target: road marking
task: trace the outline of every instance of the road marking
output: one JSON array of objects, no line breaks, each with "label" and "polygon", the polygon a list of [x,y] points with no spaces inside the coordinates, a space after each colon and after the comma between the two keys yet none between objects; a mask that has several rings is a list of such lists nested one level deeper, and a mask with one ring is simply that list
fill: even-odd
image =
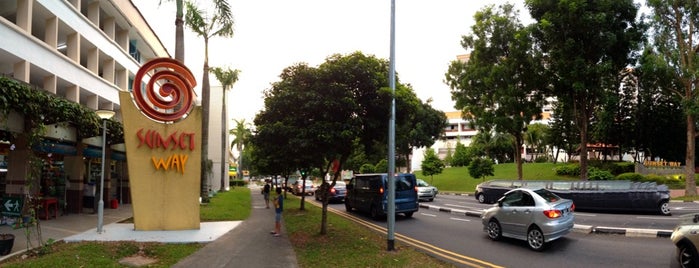
[{"label": "road marking", "polygon": [[673,217],[646,217],[640,216],[635,218],[641,219],[645,219],[662,220],[677,220],[677,218]]},{"label": "road marking", "polygon": [[420,215],[435,217],[437,217],[437,215],[433,214],[420,213],[422,214]]},{"label": "road marking", "polygon": [[461,221],[469,222],[471,221],[467,219],[457,218],[455,218],[453,217],[449,219],[454,220]]},{"label": "road marking", "polygon": [[594,214],[590,214],[586,213],[574,212],[575,217],[576,216],[580,216],[595,217],[598,215]]}]

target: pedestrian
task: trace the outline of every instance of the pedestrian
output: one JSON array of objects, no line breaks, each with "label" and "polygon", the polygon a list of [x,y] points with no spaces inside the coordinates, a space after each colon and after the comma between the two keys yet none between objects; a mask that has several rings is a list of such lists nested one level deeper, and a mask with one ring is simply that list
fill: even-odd
[{"label": "pedestrian", "polygon": [[262,193],[264,197],[265,205],[266,203],[266,208],[269,209],[269,199],[270,191],[271,187],[269,182],[270,181],[266,180],[266,184],[264,186],[262,190]]},{"label": "pedestrian", "polygon": [[277,195],[275,199],[274,198],[275,212],[275,230],[270,233],[274,236],[277,237],[281,236],[280,235],[281,229],[281,220],[283,208],[283,202],[284,202],[281,188],[276,187],[276,191]]}]

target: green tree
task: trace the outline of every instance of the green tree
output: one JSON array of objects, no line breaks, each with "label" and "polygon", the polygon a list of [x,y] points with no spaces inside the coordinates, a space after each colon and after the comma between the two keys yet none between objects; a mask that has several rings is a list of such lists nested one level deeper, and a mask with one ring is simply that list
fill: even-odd
[{"label": "green tree", "polygon": [[525,2],[533,19],[537,21],[534,26],[534,35],[547,57],[545,65],[550,74],[546,76],[558,101],[566,103],[574,113],[575,124],[580,131],[580,176],[582,180],[587,180],[587,148],[590,119],[600,103],[600,99],[609,88],[619,84],[617,74],[633,61],[633,52],[637,49],[643,36],[643,28],[635,21],[638,8],[632,0],[601,0],[597,1],[575,0],[560,2],[545,0],[526,0]]},{"label": "green tree", "polygon": [[452,162],[450,164],[451,166],[456,167],[467,166],[469,165],[471,160],[471,156],[468,151],[468,148],[459,141],[457,141],[452,158]]},{"label": "green tree", "polygon": [[[210,69],[210,72],[214,74],[217,80],[221,83],[223,92],[221,116],[221,141],[226,141],[226,135],[228,135],[226,128],[227,109],[226,104],[227,103],[226,98],[227,92],[238,80],[239,70],[233,70],[229,68],[225,69],[218,67],[214,67]],[[228,176],[226,156],[229,150],[221,150],[221,191],[225,190],[225,181]],[[243,151],[238,151],[241,152],[241,156]],[[239,168],[242,165],[238,165]]]},{"label": "green tree", "polygon": [[388,161],[385,159],[381,159],[375,166],[375,172],[382,173],[387,173],[388,171]]},{"label": "green tree", "polygon": [[486,176],[494,176],[494,169],[492,160],[479,157],[473,159],[468,167],[469,175],[475,179],[481,179],[481,177],[484,181]]},{"label": "green tree", "polygon": [[[482,133],[492,129],[496,132],[509,134],[512,138],[512,147],[518,152],[523,146],[523,135],[529,122],[534,118],[540,118],[544,100],[543,89],[547,88],[542,77],[541,53],[536,50],[529,29],[524,27],[519,20],[519,13],[512,4],[505,4],[496,9],[492,6],[488,6],[474,14],[475,24],[472,28],[472,34],[463,37],[462,46],[471,52],[468,62],[452,61],[445,79],[452,90],[452,97],[456,102],[456,108],[461,109],[466,118],[473,122]],[[522,164],[521,153],[515,153],[513,157],[517,165],[517,178],[522,180]]]},{"label": "green tree", "polygon": [[237,177],[242,179],[243,175],[243,156],[244,148],[250,143],[250,139],[252,135],[251,127],[249,123],[245,122],[245,119],[237,120],[234,119],[235,124],[235,128],[228,131],[228,135],[233,135],[235,138],[231,141],[230,145],[230,149],[234,148],[239,152],[239,156],[235,159],[234,159],[237,164]]},{"label": "green tree", "polygon": [[545,145],[546,137],[548,126],[544,124],[540,123],[533,123],[528,126],[525,133],[524,138],[525,143],[527,144],[529,148],[533,149],[534,153],[533,158],[529,160],[532,161],[538,158],[538,154],[545,151]]},{"label": "green tree", "polygon": [[[306,64],[299,64],[286,68],[280,76],[281,80],[273,84],[271,89],[265,91],[265,109],[255,117],[257,135],[265,138],[254,139],[259,142],[273,141],[274,147],[268,145],[255,143],[255,147],[264,147],[270,155],[282,155],[283,161],[290,163],[283,166],[304,169],[317,166],[324,174],[333,169],[333,180],[329,186],[333,186],[338,178],[345,162],[349,158],[357,155],[356,148],[364,148],[365,152],[374,149],[373,145],[384,139],[387,119],[389,114],[387,102],[381,97],[380,89],[387,86],[388,63],[373,56],[367,56],[359,52],[346,55],[335,54],[329,57],[317,69]],[[320,234],[327,234],[327,198],[323,198],[323,212]]]},{"label": "green tree", "polygon": [[430,184],[434,183],[433,182],[433,175],[437,174],[441,174],[445,166],[443,161],[439,159],[433,148],[427,148],[424,154],[424,158],[421,164],[422,174],[425,176],[430,176]]},{"label": "green tree", "polygon": [[[546,136],[548,140],[547,143],[554,147],[555,152],[553,156],[554,164],[558,159],[560,150],[563,149],[568,157],[577,154],[576,149],[578,147],[580,139],[580,134],[575,126],[574,115],[571,105],[561,102],[554,103],[554,112],[549,124],[549,135]],[[567,159],[563,162],[567,162],[571,159]]]},{"label": "green tree", "polygon": [[696,124],[696,119],[699,114],[699,103],[696,98],[699,93],[699,29],[698,25],[699,19],[699,5],[698,1],[674,0],[648,0],[647,4],[651,9],[651,24],[654,31],[654,43],[658,57],[656,63],[666,66],[673,71],[675,81],[674,86],[666,89],[671,94],[680,99],[686,118],[686,140],[685,173],[686,183],[685,195],[690,196],[697,195],[695,176]]},{"label": "green tree", "polygon": [[186,8],[187,12],[185,22],[187,26],[199,36],[204,39],[204,60],[202,84],[202,156],[201,162],[202,166],[201,175],[201,192],[202,202],[208,203],[208,188],[206,164],[211,161],[208,158],[208,148],[209,144],[208,139],[209,132],[210,94],[208,55],[208,45],[210,39],[217,36],[222,37],[233,37],[233,20],[231,11],[228,2],[223,0],[215,0],[216,11],[212,17],[207,16],[204,10],[198,8],[192,2],[186,1]]}]

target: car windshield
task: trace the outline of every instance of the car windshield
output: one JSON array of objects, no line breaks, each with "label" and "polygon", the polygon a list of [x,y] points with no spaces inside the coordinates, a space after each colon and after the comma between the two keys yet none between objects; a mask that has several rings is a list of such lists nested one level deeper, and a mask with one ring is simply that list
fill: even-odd
[{"label": "car windshield", "polygon": [[417,182],[418,187],[428,187],[429,185],[429,184],[422,180],[418,179]]},{"label": "car windshield", "polygon": [[539,190],[535,190],[534,192],[543,198],[548,202],[551,203],[551,202],[555,202],[561,199],[560,197],[559,197],[555,194],[545,189],[537,189]]}]

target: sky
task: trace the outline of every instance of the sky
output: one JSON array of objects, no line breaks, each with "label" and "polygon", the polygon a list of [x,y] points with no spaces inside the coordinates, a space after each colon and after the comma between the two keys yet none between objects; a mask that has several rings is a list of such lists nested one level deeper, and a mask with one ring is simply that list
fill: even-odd
[{"label": "sky", "polygon": [[[335,54],[349,54],[356,51],[388,60],[390,55],[391,0],[229,0],[235,22],[233,38],[215,37],[209,41],[209,66],[236,69],[240,69],[239,80],[233,85],[229,98],[230,118],[251,122],[256,114],[264,108],[263,92],[279,79],[279,75],[284,68],[303,62],[311,66],[318,66],[329,56]],[[459,55],[468,53],[461,45],[462,36],[470,33],[475,12],[488,5],[499,5],[506,2],[501,0],[437,0],[433,1],[395,0],[395,63],[397,75],[402,83],[411,84],[418,97],[424,102],[431,98],[433,107],[444,112],[455,111],[449,87],[442,81],[450,63]],[[168,1],[147,0],[132,0],[174,58],[175,36],[175,2]],[[185,63],[199,81],[202,76],[204,53],[203,39],[185,28]],[[524,17],[523,22],[527,23],[528,14],[521,1],[511,1]],[[211,1],[193,0],[202,8]],[[220,85],[213,75],[209,78],[212,85]]]}]

